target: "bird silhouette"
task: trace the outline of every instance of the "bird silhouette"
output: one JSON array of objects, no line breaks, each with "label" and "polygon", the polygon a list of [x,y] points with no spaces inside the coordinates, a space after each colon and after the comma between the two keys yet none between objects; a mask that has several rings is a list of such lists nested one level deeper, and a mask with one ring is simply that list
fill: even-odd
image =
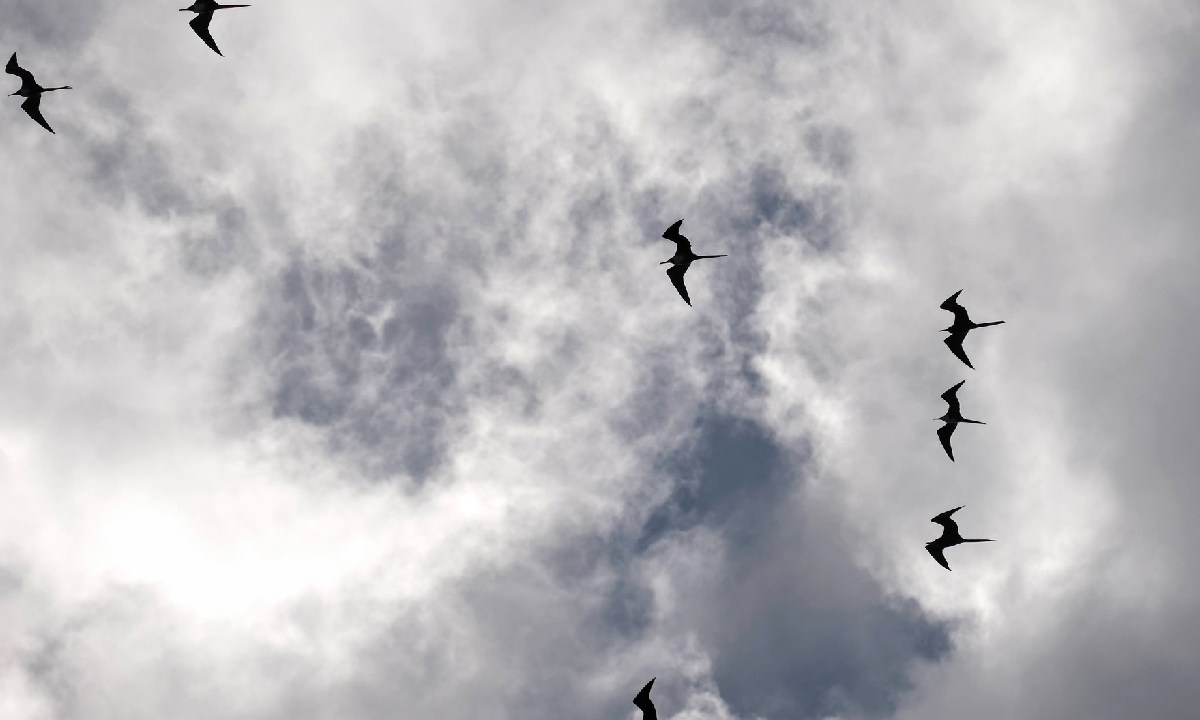
[{"label": "bird silhouette", "polygon": [[960,506],[950,510],[946,511],[932,518],[931,522],[941,525],[943,529],[942,536],[926,544],[927,551],[937,562],[948,570],[951,569],[944,555],[944,551],[946,548],[966,543],[991,542],[991,539],[966,539],[961,536],[957,524],[951,516],[965,506]]},{"label": "bird silhouette", "polygon": [[31,118],[51,133],[56,133],[41,114],[40,107],[41,97],[43,93],[64,89],[74,89],[69,86],[65,86],[50,88],[44,88],[35,81],[33,74],[18,65],[15,51],[6,64],[6,73],[19,77],[22,82],[20,89],[10,95],[22,96],[26,98],[21,107]]},{"label": "bird silhouette", "polygon": [[942,330],[950,335],[943,341],[954,355],[969,367],[974,368],[963,349],[962,344],[970,330],[977,328],[1001,324],[1006,321],[1001,321],[982,323],[975,323],[969,317],[967,310],[958,303],[957,298],[962,293],[961,289],[941,303],[940,308],[954,313],[954,321],[951,326]]},{"label": "bird silhouette", "polygon": [[667,274],[683,299],[691,307],[691,302],[684,281],[684,275],[693,261],[700,259],[726,257],[726,255],[697,255],[692,251],[690,241],[678,231],[684,219],[681,219],[673,224],[663,233],[662,237],[674,241],[677,246],[676,255],[660,264],[672,263],[672,267],[667,270]]},{"label": "bird silhouette", "polygon": [[633,704],[639,708],[643,714],[643,720],[657,720],[657,713],[655,707],[650,699],[649,694],[656,678],[652,678],[641,690],[634,698]]},{"label": "bird silhouette", "polygon": [[965,383],[965,379],[944,392],[940,397],[948,404],[948,410],[943,416],[937,419],[946,423],[936,431],[940,441],[950,459],[954,461],[953,453],[950,440],[957,424],[963,422],[977,424],[987,424],[981,421],[966,419],[961,415],[959,403],[956,394],[959,389]]},{"label": "bird silhouette", "polygon": [[182,12],[187,10],[198,14],[189,24],[198,36],[213,50],[219,55],[223,55],[209,32],[209,28],[214,12],[219,9],[250,7],[250,5],[238,4],[220,4],[213,0],[197,0],[188,8],[179,9]]}]

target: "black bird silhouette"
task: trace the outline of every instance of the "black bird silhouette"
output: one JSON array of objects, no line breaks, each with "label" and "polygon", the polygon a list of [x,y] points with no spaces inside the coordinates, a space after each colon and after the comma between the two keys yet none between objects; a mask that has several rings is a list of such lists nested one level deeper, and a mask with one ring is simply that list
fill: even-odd
[{"label": "black bird silhouette", "polygon": [[960,412],[959,402],[956,396],[957,391],[965,383],[965,379],[944,392],[941,396],[948,406],[947,412],[941,417],[937,419],[946,423],[937,430],[937,434],[948,456],[954,461],[950,440],[957,424],[962,422],[978,424],[987,424],[983,422],[964,418]]},{"label": "black bird silhouette", "polygon": [[6,64],[6,73],[19,77],[22,82],[20,89],[10,95],[23,96],[27,98],[20,106],[31,118],[51,133],[56,133],[42,115],[40,109],[41,97],[43,93],[64,89],[74,89],[69,86],[65,86],[50,88],[44,88],[35,81],[33,74],[19,66],[15,51]]},{"label": "black bird silhouette", "polygon": [[966,539],[961,536],[957,524],[951,517],[956,512],[965,506],[960,506],[950,510],[946,511],[932,518],[931,522],[941,525],[943,529],[942,535],[937,539],[926,544],[927,551],[937,562],[948,570],[951,569],[944,555],[944,549],[965,543],[991,542],[991,539]]},{"label": "black bird silhouette", "polygon": [[684,283],[684,275],[692,262],[699,259],[724,257],[727,255],[697,255],[692,251],[690,241],[678,231],[684,219],[681,219],[673,224],[663,233],[662,237],[674,241],[677,246],[676,254],[668,260],[659,264],[670,263],[674,266],[666,271],[673,284],[687,304],[691,305],[690,299]]},{"label": "black bird silhouette", "polygon": [[219,55],[223,56],[209,32],[209,28],[214,12],[219,9],[250,7],[250,5],[238,4],[219,4],[214,0],[196,0],[191,6],[180,10],[197,13],[197,16],[188,23],[198,36],[212,49]]},{"label": "black bird silhouette", "polygon": [[634,698],[633,704],[643,711],[643,720],[657,720],[657,713],[655,707],[650,699],[649,694],[656,678],[652,678],[641,690]]},{"label": "black bird silhouette", "polygon": [[944,341],[953,354],[968,366],[974,369],[962,346],[964,340],[971,329],[1001,324],[1006,321],[1001,321],[982,323],[975,323],[969,317],[967,310],[958,303],[957,299],[962,291],[961,289],[941,303],[940,308],[954,313],[954,321],[952,325],[942,331],[950,334]]}]

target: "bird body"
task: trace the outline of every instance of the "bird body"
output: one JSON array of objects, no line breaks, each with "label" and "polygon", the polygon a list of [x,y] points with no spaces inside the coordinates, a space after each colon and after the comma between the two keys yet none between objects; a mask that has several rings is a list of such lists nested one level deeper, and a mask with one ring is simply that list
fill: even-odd
[{"label": "bird body", "polygon": [[45,93],[65,89],[74,89],[69,86],[64,86],[48,88],[40,86],[36,81],[32,73],[20,67],[17,60],[15,51],[6,64],[5,72],[21,79],[22,83],[21,87],[9,96],[21,96],[26,98],[21,107],[31,118],[51,133],[55,133],[43,116],[40,110],[41,96]]},{"label": "bird body", "polygon": [[639,692],[633,700],[633,704],[639,708],[643,714],[643,720],[657,720],[657,713],[655,707],[650,699],[649,694],[656,678],[652,678]]},{"label": "bird body", "polygon": [[992,539],[963,539],[956,522],[950,517],[964,506],[960,506],[937,515],[930,521],[943,526],[942,536],[926,544],[927,551],[937,562],[948,570],[951,569],[944,555],[944,549],[966,543],[992,542]]},{"label": "bird body", "polygon": [[937,419],[945,423],[937,432],[940,441],[949,458],[954,461],[953,453],[950,439],[958,423],[987,424],[981,421],[967,419],[961,415],[959,403],[956,394],[959,389],[965,383],[965,379],[944,392],[941,396],[948,406],[947,412]]},{"label": "bird body", "polygon": [[674,256],[659,265],[669,263],[673,266],[666,273],[681,296],[689,306],[692,305],[684,282],[684,275],[694,260],[726,257],[726,255],[697,255],[692,250],[690,240],[679,232],[683,219],[672,224],[661,236],[676,243],[677,249]]},{"label": "bird body", "polygon": [[197,0],[187,8],[180,9],[181,12],[190,11],[198,15],[188,23],[196,33],[214,52],[224,57],[210,34],[209,28],[214,12],[219,9],[223,9],[243,7],[250,7],[250,5],[242,4],[220,4],[213,0]]},{"label": "bird body", "polygon": [[971,320],[966,309],[956,301],[963,290],[960,289],[941,304],[941,308],[954,313],[954,323],[941,331],[949,333],[944,342],[954,355],[970,368],[975,369],[963,349],[962,344],[970,330],[978,328],[1002,324],[1006,321],[998,321],[982,323],[976,323]]}]

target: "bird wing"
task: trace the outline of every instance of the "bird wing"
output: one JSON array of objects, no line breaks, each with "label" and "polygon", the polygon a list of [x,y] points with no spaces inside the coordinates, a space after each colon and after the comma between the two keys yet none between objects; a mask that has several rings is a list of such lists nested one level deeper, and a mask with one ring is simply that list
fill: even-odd
[{"label": "bird wing", "polygon": [[943,309],[953,311],[954,308],[961,307],[957,302],[957,298],[964,290],[960,289],[941,303],[939,307]]},{"label": "bird wing", "polygon": [[22,109],[35,121],[47,130],[54,134],[55,132],[43,117],[40,110],[40,104],[41,94],[28,97],[21,105]]},{"label": "bird wing", "polygon": [[223,56],[212,37],[209,31],[209,26],[213,16],[213,11],[200,13],[188,23],[198,36],[212,49],[219,55]]},{"label": "bird wing", "polygon": [[952,519],[952,515],[965,506],[959,506],[939,514],[931,518],[931,522],[938,524],[947,529],[957,532],[957,523]]},{"label": "bird wing", "polygon": [[960,331],[956,330],[951,332],[944,342],[954,355],[970,368],[974,369],[972,364],[963,349],[962,343],[967,334],[966,330]]},{"label": "bird wing", "polygon": [[6,73],[11,74],[20,78],[23,84],[32,84],[35,82],[32,73],[20,67],[17,62],[16,53],[14,52],[8,61],[5,69]]},{"label": "bird wing", "polygon": [[948,404],[951,414],[955,414],[959,413],[959,402],[956,396],[957,391],[965,382],[965,380],[960,382],[946,391],[940,397]]},{"label": "bird wing", "polygon": [[690,307],[691,304],[690,299],[684,283],[684,275],[690,265],[674,265],[666,271],[666,273],[681,296]]},{"label": "bird wing", "polygon": [[951,436],[956,428],[956,423],[947,423],[937,430],[937,434],[944,449],[951,460],[954,461],[953,451],[951,445]]},{"label": "bird wing", "polygon": [[943,546],[935,541],[926,545],[927,550],[932,557],[942,566],[949,571],[951,569],[944,555],[944,546]]},{"label": "bird wing", "polygon": [[961,289],[942,302],[939,307],[953,313],[955,318],[955,324],[963,323],[970,324],[970,320],[966,309],[957,302],[957,299],[963,290]]},{"label": "bird wing", "polygon": [[681,250],[686,253],[691,251],[691,245],[689,239],[684,236],[679,232],[683,219],[681,219],[669,227],[663,234],[662,237],[671,240],[677,244],[677,251]]},{"label": "bird wing", "polygon": [[639,708],[643,713],[643,720],[657,720],[657,716],[656,709],[649,697],[650,690],[656,680],[652,678],[642,689],[633,700],[633,704]]}]

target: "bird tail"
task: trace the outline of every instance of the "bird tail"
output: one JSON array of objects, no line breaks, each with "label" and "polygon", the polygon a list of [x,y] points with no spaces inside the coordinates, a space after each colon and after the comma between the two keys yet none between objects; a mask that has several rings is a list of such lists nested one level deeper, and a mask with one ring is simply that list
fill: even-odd
[{"label": "bird tail", "polygon": [[961,422],[975,424],[986,424],[985,422],[981,421],[971,420],[967,419],[963,419],[958,421]]},{"label": "bird tail", "polygon": [[720,255],[699,255],[694,259],[701,259],[714,258],[725,257],[728,255],[722,254]]},{"label": "bird tail", "polygon": [[989,539],[963,539],[962,542],[965,543],[991,542],[995,540]]},{"label": "bird tail", "polygon": [[975,324],[975,327],[984,327],[1002,324],[1006,321],[995,321],[993,322],[979,323]]},{"label": "bird tail", "polygon": [[47,92],[65,89],[74,89],[70,86],[60,86],[62,87],[46,88],[42,92]]},{"label": "bird tail", "polygon": [[252,5],[244,4],[228,4],[226,5],[217,5],[217,9],[233,8],[244,7],[249,7]]}]

